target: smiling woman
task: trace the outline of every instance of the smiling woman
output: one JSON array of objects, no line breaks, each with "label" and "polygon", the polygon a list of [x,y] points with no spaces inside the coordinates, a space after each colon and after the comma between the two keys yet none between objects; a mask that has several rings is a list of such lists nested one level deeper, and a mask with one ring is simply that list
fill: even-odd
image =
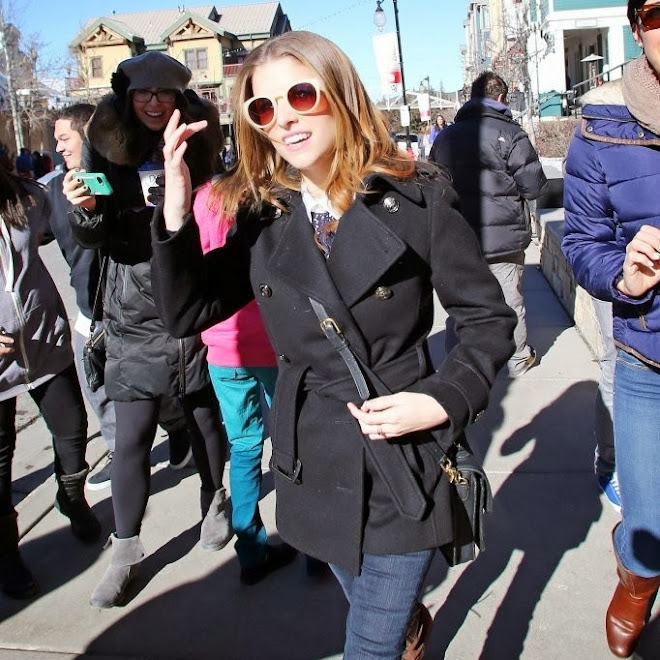
[{"label": "smiling woman", "polygon": [[[314,557],[329,562],[349,602],[344,658],[422,658],[430,630],[430,614],[419,602],[435,547],[452,540],[449,486],[427,449],[434,441],[448,451],[485,406],[496,372],[511,354],[514,317],[479,250],[475,235],[457,211],[457,199],[445,174],[410,160],[391,140],[381,112],[371,103],[350,59],[336,45],[317,34],[297,30],[264,42],[246,58],[234,86],[235,128],[240,159],[229,173],[215,180],[206,205],[195,204],[194,215],[221,214],[233,226],[223,246],[202,254],[195,220],[190,217],[192,194],[187,172],[186,143],[200,130],[174,113],[165,131],[166,188],[162,222],[159,208],[153,222],[155,301],[168,327],[180,337],[225,318],[255,298],[280,365],[270,426],[273,448],[271,465],[277,493],[278,532],[286,542]],[[431,363],[426,339],[432,327],[433,290],[461,330],[459,342],[436,372]],[[350,368],[345,344],[337,350],[318,325],[319,302],[358,356]],[[369,370],[371,388],[356,389],[358,360]]]},{"label": "smiling woman", "polygon": [[163,130],[176,110],[189,121],[208,127],[203,136],[191,141],[188,154],[193,184],[198,185],[213,174],[221,143],[217,109],[186,88],[192,73],[176,60],[160,52],[149,52],[122,62],[112,77],[112,93],[100,103],[88,127],[89,150],[83,154],[83,167],[106,175],[115,193],[106,197],[94,197],[78,181],[80,172],[72,171],[65,176],[63,190],[76,209],[74,231],[82,246],[100,248],[107,256],[105,299],[103,307],[107,355],[104,387],[116,410],[116,438],[112,472],[112,497],[117,532],[112,535],[113,555],[110,566],[90,598],[93,606],[107,608],[117,605],[145,552],[138,537],[149,493],[149,454],[162,406],[173,400],[182,401],[190,434],[191,445],[201,480],[202,525],[200,539],[203,548],[218,550],[233,536],[225,510],[226,496],[222,483],[226,440],[207,371],[203,347],[198,336],[176,340],[165,329],[154,304],[151,283],[151,251],[149,229],[156,201],[163,196],[162,185],[155,185],[143,192],[141,180],[153,175],[154,165],[162,171]]}]

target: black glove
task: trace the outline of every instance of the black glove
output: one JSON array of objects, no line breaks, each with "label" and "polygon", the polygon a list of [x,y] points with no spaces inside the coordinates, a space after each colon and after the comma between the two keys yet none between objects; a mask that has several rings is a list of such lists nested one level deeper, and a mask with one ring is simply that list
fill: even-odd
[{"label": "black glove", "polygon": [[148,188],[148,192],[147,201],[155,206],[164,201],[165,187],[165,179],[164,174],[161,174],[156,177],[156,185]]}]

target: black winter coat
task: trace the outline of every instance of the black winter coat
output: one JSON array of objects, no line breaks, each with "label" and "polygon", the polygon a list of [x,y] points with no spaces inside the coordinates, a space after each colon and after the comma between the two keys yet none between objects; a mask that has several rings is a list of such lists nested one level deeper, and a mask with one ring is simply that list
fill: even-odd
[{"label": "black winter coat", "polygon": [[525,250],[531,239],[530,218],[524,200],[532,200],[539,196],[546,181],[538,156],[524,130],[512,118],[510,110],[503,105],[500,110],[487,104],[484,99],[471,99],[458,112],[454,124],[441,131],[433,144],[429,157],[432,162],[446,166],[452,175],[453,185],[459,195],[461,212],[477,234],[484,254],[489,261],[498,261]]},{"label": "black winter coat", "polygon": [[[196,223],[191,218],[175,236],[168,237],[158,212],[154,220],[154,293],[163,319],[174,335],[186,335],[232,314],[254,296],[257,301],[272,344],[279,359],[279,375],[270,419],[279,535],[306,553],[359,572],[362,553],[403,553],[441,545],[452,538],[447,481],[421,445],[434,439],[429,433],[415,434],[377,445],[399,468],[383,477],[378,473],[365,447],[369,442],[346,407],[346,401],[360,402],[346,366],[321,330],[307,296],[320,301],[342,330],[355,351],[393,391],[424,392],[440,401],[452,422],[434,430],[433,437],[446,449],[486,407],[492,381],[513,350],[511,338],[515,320],[481,255],[473,233],[456,210],[457,198],[446,180],[422,178],[407,183],[378,176],[369,183],[374,194],[360,195],[341,219],[328,262],[315,245],[312,228],[299,194],[291,194],[289,212],[240,213],[226,246],[202,256]],[[430,363],[426,340],[433,324],[433,291],[456,321],[459,343],[436,372]],[[404,498],[422,497],[425,511],[416,517],[404,515],[394,502],[391,489],[396,481]]]},{"label": "black winter coat", "polygon": [[[151,249],[150,228],[154,207],[145,206],[137,168],[152,155],[160,136],[145,129],[133,135],[123,118],[123,104],[118,96],[112,93],[101,102],[90,123],[82,166],[88,171],[105,172],[112,186],[114,193],[106,198],[97,197],[97,211],[94,215],[77,208],[70,216],[76,239],[85,247],[101,248],[108,256],[104,309],[107,357],[104,385],[110,399],[120,401],[154,398],[163,395],[174,397],[200,390],[209,384],[205,347],[198,336],[180,339],[174,337],[165,329],[154,303],[151,279]],[[212,106],[201,101],[191,92],[185,92],[190,103],[182,121],[209,120],[209,134],[193,136],[185,157],[191,165],[194,185],[199,185],[213,174],[212,164],[217,153],[219,129],[217,113]],[[142,141],[137,138],[144,133]]]}]

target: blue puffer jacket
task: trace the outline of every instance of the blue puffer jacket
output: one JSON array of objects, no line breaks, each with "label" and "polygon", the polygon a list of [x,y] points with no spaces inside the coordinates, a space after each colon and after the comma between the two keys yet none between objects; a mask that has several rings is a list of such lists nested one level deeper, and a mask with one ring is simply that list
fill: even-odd
[{"label": "blue puffer jacket", "polygon": [[622,271],[626,246],[644,224],[660,227],[660,136],[641,126],[624,106],[621,80],[591,91],[584,99],[583,119],[570,146],[566,164],[564,199],[566,225],[562,248],[580,285],[597,298],[613,302],[615,343],[622,349],[655,366],[660,366],[660,301],[654,289],[638,300],[622,295],[612,284]]}]

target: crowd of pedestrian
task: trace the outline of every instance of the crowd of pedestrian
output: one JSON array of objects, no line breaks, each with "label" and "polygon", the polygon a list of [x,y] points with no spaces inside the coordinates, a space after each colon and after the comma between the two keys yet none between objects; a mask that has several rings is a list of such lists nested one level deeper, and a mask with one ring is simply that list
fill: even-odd
[{"label": "crowd of pedestrian", "polygon": [[[434,550],[453,541],[451,484],[426,446],[431,443],[452,457],[467,428],[485,410],[494,379],[503,367],[515,379],[536,365],[536,351],[527,343],[522,278],[531,232],[529,206],[547,183],[537,153],[507,106],[508,84],[497,72],[481,73],[451,125],[439,114],[424,135],[418,163],[398,148],[347,56],[332,41],[300,30],[269,39],[247,56],[234,85],[234,136],[223,141],[216,108],[189,89],[191,72],[176,60],[155,50],[123,61],[112,76],[112,92],[97,105],[77,104],[58,113],[54,136],[65,167],[54,172],[42,154],[21,150],[13,174],[0,167],[0,256],[3,291],[0,297],[0,588],[12,598],[32,598],[39,585],[19,553],[16,513],[11,500],[11,464],[16,442],[16,396],[28,391],[38,405],[53,437],[56,504],[78,539],[93,544],[103,531],[83,492],[111,484],[114,519],[108,568],[89,599],[94,608],[119,606],[147,553],[139,537],[149,494],[151,449],[159,422],[170,434],[173,467],[187,464],[189,446],[200,478],[201,547],[219,551],[235,536],[241,585],[252,587],[305,552],[310,573],[330,568],[347,598],[344,658],[422,659],[433,620],[420,601]],[[622,513],[613,535],[619,582],[607,613],[606,634],[612,653],[625,659],[635,649],[660,583],[660,523],[658,490],[660,366],[656,293],[660,277],[660,221],[654,194],[659,172],[660,8],[655,2],[628,0],[628,19],[643,54],[627,66],[622,79],[589,92],[566,162],[564,250],[579,282],[603,306],[600,321],[606,341],[596,419],[596,475],[600,486]],[[79,313],[71,334],[61,300],[38,254],[38,246],[55,238],[70,268]],[[265,414],[273,407],[270,425],[280,544],[270,543],[259,512]],[[99,419],[109,458],[96,475],[88,476],[84,396]],[[434,294],[448,313],[445,358],[434,367],[428,347]],[[105,341],[104,384],[92,389],[82,360],[87,342]],[[99,195],[82,174],[93,171],[108,187]],[[229,490],[222,481],[228,451]]]}]

